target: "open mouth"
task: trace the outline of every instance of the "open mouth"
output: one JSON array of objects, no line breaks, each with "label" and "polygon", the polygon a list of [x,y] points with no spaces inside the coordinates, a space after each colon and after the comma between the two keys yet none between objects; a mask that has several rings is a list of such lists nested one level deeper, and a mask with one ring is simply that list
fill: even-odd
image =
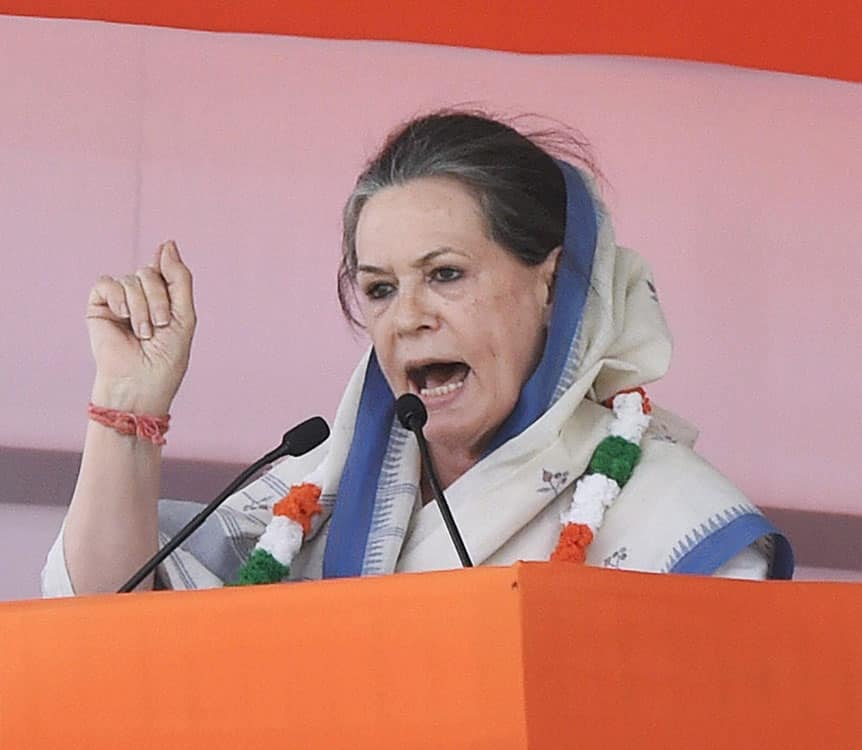
[{"label": "open mouth", "polygon": [[470,372],[470,367],[464,362],[454,361],[450,362],[432,362],[411,367],[407,371],[408,379],[415,390],[421,397],[430,398],[446,395],[463,387],[466,379]]}]

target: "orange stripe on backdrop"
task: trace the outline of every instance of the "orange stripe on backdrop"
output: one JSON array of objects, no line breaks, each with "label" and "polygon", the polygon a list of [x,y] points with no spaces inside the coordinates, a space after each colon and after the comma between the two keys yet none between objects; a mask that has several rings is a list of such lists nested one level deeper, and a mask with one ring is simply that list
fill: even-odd
[{"label": "orange stripe on backdrop", "polygon": [[223,0],[207,3],[188,0],[0,0],[0,11],[8,14],[93,19],[216,31],[257,32],[322,37],[413,41],[536,53],[588,53],[638,55],[708,61],[858,81],[862,81],[862,54],[858,53],[862,29],[862,5],[856,0],[758,0],[727,0],[706,3],[695,0],[542,0],[528,4],[521,0],[439,0],[435,3],[394,3],[390,0],[293,0],[279,4],[270,0]]}]

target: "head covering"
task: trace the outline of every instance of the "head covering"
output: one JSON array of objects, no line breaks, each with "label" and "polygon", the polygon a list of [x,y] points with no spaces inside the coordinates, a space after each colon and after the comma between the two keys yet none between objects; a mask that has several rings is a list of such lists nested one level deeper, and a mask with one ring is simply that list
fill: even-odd
[{"label": "head covering", "polygon": [[[523,386],[516,406],[492,439],[486,453],[492,453],[538,420],[570,384],[578,364],[578,336],[589,291],[597,242],[599,214],[582,174],[569,163],[558,161],[565,181],[567,199],[565,234],[556,274],[553,310],[544,352],[538,366]],[[394,408],[395,399],[383,375],[373,349],[368,358],[349,451],[341,475],[331,520],[324,560],[324,576],[331,577],[358,575],[363,572],[376,505],[387,500],[386,486],[392,484],[392,476],[385,473],[387,454],[402,447],[406,436],[401,434],[395,421]],[[397,445],[388,445],[393,437]]]},{"label": "head covering", "polygon": [[[461,498],[459,522],[482,524],[488,535],[465,540],[475,563],[480,564],[510,535],[531,522],[554,497],[534,497],[490,506],[476,496],[496,491],[501,477],[523,476],[522,468],[542,454],[564,460],[567,449],[562,438],[586,397],[597,403],[624,389],[651,382],[666,373],[671,353],[671,340],[647,265],[634,253],[616,245],[610,221],[589,180],[570,164],[560,161],[567,197],[565,234],[555,281],[553,309],[541,362],[523,386],[516,406],[495,434],[483,458],[447,490]],[[395,570],[411,522],[419,486],[419,457],[414,438],[395,419],[393,396],[372,348],[357,367],[338,409],[327,457],[314,475],[323,488],[323,503],[331,512],[323,562],[324,578],[389,573]],[[710,573],[737,552],[764,535],[777,533],[752,505],[736,503],[731,509],[704,506],[705,519],[716,528],[701,535],[704,539],[719,530],[724,534],[721,550],[712,549],[698,569],[685,571]],[[414,558],[427,561],[440,555],[438,549]],[[729,535],[725,527],[733,520],[738,533]],[[704,549],[699,536],[688,547]],[[421,534],[414,533],[410,546],[415,547]],[[790,554],[786,542],[775,549]],[[686,547],[677,557],[692,557]],[[741,515],[746,523],[735,523]]]}]

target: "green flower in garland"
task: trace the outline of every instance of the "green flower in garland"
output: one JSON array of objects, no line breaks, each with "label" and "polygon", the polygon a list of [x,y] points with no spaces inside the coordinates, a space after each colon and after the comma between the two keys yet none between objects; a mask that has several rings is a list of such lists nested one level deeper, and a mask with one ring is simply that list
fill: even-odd
[{"label": "green flower in garland", "polygon": [[609,436],[602,440],[597,447],[590,462],[588,472],[602,474],[616,481],[618,485],[622,488],[630,478],[639,459],[641,452],[640,446],[618,436]]},{"label": "green flower in garland", "polygon": [[290,573],[289,567],[281,564],[270,554],[264,549],[256,548],[241,568],[235,585],[252,585],[279,582]]}]

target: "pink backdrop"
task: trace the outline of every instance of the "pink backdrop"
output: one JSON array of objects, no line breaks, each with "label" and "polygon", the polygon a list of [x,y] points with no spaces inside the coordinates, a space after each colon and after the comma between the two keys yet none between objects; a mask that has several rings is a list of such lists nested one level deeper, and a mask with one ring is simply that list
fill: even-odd
[{"label": "pink backdrop", "polygon": [[0,350],[0,445],[79,448],[92,370],[82,315],[88,287],[99,273],[123,273],[145,263],[159,239],[175,237],[195,273],[200,322],[189,375],[175,408],[168,455],[249,461],[273,445],[287,426],[314,412],[331,418],[343,385],[365,344],[341,320],[334,293],[341,207],[359,167],[393,125],[418,111],[452,103],[473,103],[507,115],[535,111],[575,125],[590,139],[603,172],[619,239],[650,258],[677,345],[672,374],[651,390],[657,399],[701,426],[700,450],[760,504],[862,513],[857,466],[862,433],[862,399],[855,398],[855,375],[862,361],[857,296],[862,280],[860,186],[862,171],[862,85],[704,64],[593,56],[534,56],[418,45],[213,34],[101,24],[0,17],[0,306],[5,345]]}]

